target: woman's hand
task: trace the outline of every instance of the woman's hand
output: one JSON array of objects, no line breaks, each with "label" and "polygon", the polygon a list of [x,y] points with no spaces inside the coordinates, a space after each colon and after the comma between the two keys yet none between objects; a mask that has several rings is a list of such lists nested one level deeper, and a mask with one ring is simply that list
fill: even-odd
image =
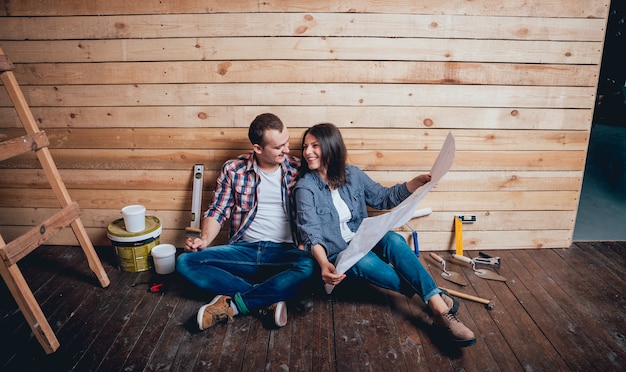
[{"label": "woman's hand", "polygon": [[408,190],[412,193],[420,187],[427,183],[431,181],[431,175],[429,174],[423,174],[415,177],[409,181],[408,181],[406,185]]},{"label": "woman's hand", "polygon": [[324,283],[331,285],[337,285],[347,276],[344,274],[338,274],[334,265],[329,262],[327,262],[322,265],[320,265],[321,269],[321,276]]},{"label": "woman's hand", "polygon": [[318,263],[320,267],[321,271],[321,275],[323,282],[329,285],[336,285],[340,283],[346,276],[345,274],[338,274],[334,265],[329,261],[328,261],[325,248],[319,244],[313,245],[312,252],[314,257]]}]

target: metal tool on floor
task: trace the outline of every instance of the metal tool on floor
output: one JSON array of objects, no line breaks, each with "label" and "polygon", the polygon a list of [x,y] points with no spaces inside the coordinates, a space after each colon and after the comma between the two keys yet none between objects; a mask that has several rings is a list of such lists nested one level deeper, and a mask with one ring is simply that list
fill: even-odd
[{"label": "metal tool on floor", "polygon": [[459,273],[451,271],[446,271],[446,261],[440,256],[435,253],[431,252],[429,254],[431,258],[433,258],[436,262],[441,264],[443,272],[441,274],[442,278],[449,281],[462,286],[466,286],[468,284],[466,280]]},{"label": "metal tool on floor", "polygon": [[486,254],[482,252],[479,252],[479,256],[473,259],[477,266],[486,266],[498,269],[500,268],[500,257],[494,257]]},{"label": "metal tool on floor", "polygon": [[474,260],[468,257],[462,256],[463,255],[452,254],[452,257],[457,260],[463,262],[470,264],[472,267],[472,269],[476,275],[484,279],[499,281],[506,282],[507,279],[500,275],[492,271],[484,269],[476,269],[476,264]]},{"label": "metal tool on floor", "polygon": [[495,300],[490,300],[483,298],[471,295],[453,290],[441,287],[438,287],[442,290],[443,290],[447,291],[449,295],[454,296],[460,298],[467,299],[476,302],[485,304],[485,305],[488,310],[492,310],[495,306]]}]

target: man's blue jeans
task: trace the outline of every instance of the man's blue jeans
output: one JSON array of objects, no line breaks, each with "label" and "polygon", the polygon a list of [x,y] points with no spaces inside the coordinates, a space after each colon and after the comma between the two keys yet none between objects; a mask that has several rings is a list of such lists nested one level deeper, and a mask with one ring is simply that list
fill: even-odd
[{"label": "man's blue jeans", "polygon": [[[385,236],[376,244],[374,248],[351,268],[345,275],[360,277],[378,286],[404,294],[410,297],[415,294],[419,295],[425,303],[433,296],[442,292],[401,235],[394,232],[387,232]],[[337,258],[332,257],[332,263]]]},{"label": "man's blue jeans", "polygon": [[228,245],[209,247],[201,251],[184,253],[177,258],[176,269],[184,277],[198,287],[214,294],[219,294],[231,296],[241,314],[249,313],[250,311],[267,307],[274,303],[294,297],[299,294],[300,289],[310,278],[313,272],[314,262],[307,252],[298,249],[292,244],[282,244],[270,242],[258,242],[252,243],[239,242]]}]

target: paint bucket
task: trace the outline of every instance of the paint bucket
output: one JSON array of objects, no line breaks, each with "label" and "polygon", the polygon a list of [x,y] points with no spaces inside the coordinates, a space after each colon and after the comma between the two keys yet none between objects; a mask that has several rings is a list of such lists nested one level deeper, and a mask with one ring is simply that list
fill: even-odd
[{"label": "paint bucket", "polygon": [[145,206],[141,205],[131,205],[123,207],[121,211],[123,215],[125,230],[132,233],[142,232],[146,229],[145,220],[145,214],[146,210]]},{"label": "paint bucket", "polygon": [[175,271],[175,261],[176,247],[171,244],[160,244],[152,248],[151,253],[156,273],[159,274],[169,274]]},{"label": "paint bucket", "polygon": [[138,272],[150,270],[152,266],[150,259],[150,252],[152,248],[159,244],[162,229],[161,224],[158,218],[153,216],[145,216],[145,230],[133,233],[126,231],[123,217],[109,224],[107,231],[107,236],[111,241],[114,247],[119,266],[123,271]]}]

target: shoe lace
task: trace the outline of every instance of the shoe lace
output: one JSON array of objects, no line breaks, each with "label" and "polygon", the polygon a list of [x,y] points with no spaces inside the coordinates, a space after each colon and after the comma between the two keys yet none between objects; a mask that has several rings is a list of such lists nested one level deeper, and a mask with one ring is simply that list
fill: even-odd
[{"label": "shoe lace", "polygon": [[228,308],[224,309],[207,309],[209,308],[205,309],[205,313],[207,313],[212,316],[214,323],[217,323],[226,320],[232,320],[232,318],[228,312]]},{"label": "shoe lace", "polygon": [[[455,314],[451,314],[450,312],[447,312],[443,314],[440,314],[444,321],[442,325],[446,327],[446,328],[450,328],[451,324],[454,322],[461,323],[460,321]],[[446,319],[447,321],[447,322],[445,321]]]},{"label": "shoe lace", "polygon": [[460,322],[456,315],[449,312],[448,311],[445,315],[445,317],[449,319],[452,323],[452,321],[456,322]]}]

